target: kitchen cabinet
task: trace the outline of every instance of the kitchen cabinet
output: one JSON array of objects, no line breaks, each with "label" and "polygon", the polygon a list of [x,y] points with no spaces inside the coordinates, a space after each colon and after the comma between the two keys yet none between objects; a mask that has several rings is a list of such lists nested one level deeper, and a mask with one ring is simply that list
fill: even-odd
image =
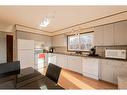
[{"label": "kitchen cabinet", "polygon": [[56,65],[56,54],[50,53],[48,55],[48,64],[51,63]]},{"label": "kitchen cabinet", "polygon": [[[17,29],[16,35],[17,39],[27,39],[36,41],[41,42],[43,42],[43,46],[48,47],[50,47],[52,45],[51,41],[53,40],[51,39],[52,37],[45,35],[36,34],[36,33],[25,32],[18,30]],[[29,44],[28,43],[28,45],[29,45]]]},{"label": "kitchen cabinet", "polygon": [[67,69],[67,65],[68,67],[67,62],[67,55],[57,54],[56,55],[57,60],[56,58],[56,64],[61,67]]},{"label": "kitchen cabinet", "polygon": [[123,22],[118,22],[114,24],[114,28],[115,34],[114,33],[115,39],[115,44],[118,45],[127,45],[127,35],[126,37],[127,33],[127,21],[121,21]]},{"label": "kitchen cabinet", "polygon": [[60,34],[62,35],[53,36],[52,38],[52,42],[53,46],[67,46],[67,36],[64,34]]},{"label": "kitchen cabinet", "polygon": [[112,83],[117,84],[118,82],[118,76],[121,76],[126,77],[127,75],[127,62],[122,61],[124,62],[118,61],[114,61],[114,82]]},{"label": "kitchen cabinet", "polygon": [[97,46],[102,46],[104,41],[104,33],[103,35],[104,31],[103,33],[104,29],[104,26],[97,26],[99,27],[95,27],[94,32],[94,45]]},{"label": "kitchen cabinet", "polygon": [[34,49],[35,46],[33,45],[35,44],[34,41],[35,40],[30,40],[22,39],[18,39],[18,50],[25,50],[30,49]]},{"label": "kitchen cabinet", "polygon": [[70,70],[83,74],[85,76],[95,79],[100,80],[98,79],[102,80],[115,84],[119,83],[118,82],[118,76],[127,76],[127,61],[114,60],[110,59],[102,59],[86,57],[74,56],[69,55],[57,54],[49,53],[48,56],[48,63],[51,63],[66,69]]},{"label": "kitchen cabinet", "polygon": [[101,64],[101,72],[100,70],[101,74],[101,80],[102,80],[115,84],[119,83],[118,82],[118,76],[127,76],[127,62],[114,60],[103,59],[102,63]]},{"label": "kitchen cabinet", "polygon": [[48,55],[48,64],[51,63],[63,68],[68,68],[67,65],[68,67],[67,62],[67,55],[60,54],[56,54],[50,53]]},{"label": "kitchen cabinet", "polygon": [[82,73],[82,66],[81,57],[75,56],[68,56],[68,69],[69,69],[76,72],[81,73]]},{"label": "kitchen cabinet", "polygon": [[113,83],[114,82],[113,77],[114,69],[112,63],[114,61],[110,60],[103,60],[101,64],[101,72],[100,70],[101,74],[101,75],[100,79],[108,82]]},{"label": "kitchen cabinet", "polygon": [[103,33],[104,31],[103,35],[104,39],[103,41],[103,45],[114,45],[114,35],[113,24],[107,24],[109,25],[104,25],[104,30]]},{"label": "kitchen cabinet", "polygon": [[26,67],[30,67],[34,68],[34,50],[19,50],[18,53],[18,60],[20,61],[21,69],[28,68]]},{"label": "kitchen cabinet", "polygon": [[82,62],[83,74],[85,76],[93,78],[98,80],[99,78],[99,72],[100,68],[99,67],[101,59],[100,61],[100,59],[90,58],[82,58]]},{"label": "kitchen cabinet", "polygon": [[114,41],[115,43],[114,39],[114,35],[113,24],[109,24],[107,25],[95,27],[94,34],[94,45],[97,46],[101,46],[106,45],[104,46],[109,45],[114,45]]},{"label": "kitchen cabinet", "polygon": [[30,67],[34,68],[34,64],[35,60],[34,59],[34,40],[28,40],[22,39],[18,39],[18,60],[20,61],[21,69],[25,68]]},{"label": "kitchen cabinet", "polygon": [[119,76],[118,79],[118,89],[126,90],[127,88],[127,76]]},{"label": "kitchen cabinet", "polygon": [[61,54],[54,54],[50,53],[48,57],[48,63],[51,63],[63,68],[67,69],[80,73],[82,73],[82,66],[81,57],[74,56],[70,56]]},{"label": "kitchen cabinet", "polygon": [[45,66],[48,66],[48,53],[44,53],[45,56],[44,63]]}]

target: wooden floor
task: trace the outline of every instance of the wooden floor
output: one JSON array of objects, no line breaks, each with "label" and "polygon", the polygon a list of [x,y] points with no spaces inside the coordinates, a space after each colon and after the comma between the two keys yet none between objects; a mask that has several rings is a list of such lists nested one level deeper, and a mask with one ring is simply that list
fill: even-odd
[{"label": "wooden floor", "polygon": [[[82,76],[82,75],[65,69],[62,69],[58,83],[59,85],[66,89],[80,89],[87,90],[94,89],[92,90],[101,89],[105,89],[103,90],[108,89],[117,89],[117,86],[106,82],[102,81],[95,80],[87,77]],[[45,74],[46,70],[46,68],[42,68],[44,69],[40,69],[39,72],[42,72],[40,73]]]}]

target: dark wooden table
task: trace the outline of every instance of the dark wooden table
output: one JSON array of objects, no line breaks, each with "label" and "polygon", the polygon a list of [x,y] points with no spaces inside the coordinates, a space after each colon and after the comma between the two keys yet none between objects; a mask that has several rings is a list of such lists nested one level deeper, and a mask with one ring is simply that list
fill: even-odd
[{"label": "dark wooden table", "polygon": [[[41,74],[41,73],[34,69],[30,67],[31,68],[26,68],[21,70],[21,72],[18,76],[16,85],[15,87],[15,82],[12,80],[8,78],[8,81],[1,82],[0,85],[0,89],[64,89],[58,85],[50,79],[47,77]],[[7,81],[7,76],[6,79]],[[8,77],[10,77],[9,75]]]}]

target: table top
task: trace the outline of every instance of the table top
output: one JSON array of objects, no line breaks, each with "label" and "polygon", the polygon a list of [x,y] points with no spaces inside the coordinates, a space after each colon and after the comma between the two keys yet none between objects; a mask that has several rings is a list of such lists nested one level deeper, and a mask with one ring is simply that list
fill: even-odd
[{"label": "table top", "polygon": [[[6,82],[1,84],[0,87],[1,89],[3,86],[3,89],[7,89],[5,88],[10,89],[34,89],[32,90],[37,89],[45,89],[43,90],[48,89],[64,89],[57,84],[47,77],[41,74],[41,73],[34,69],[30,67],[28,68],[22,69],[20,74],[19,74],[17,79],[16,88],[14,82],[10,83],[10,81],[6,81]],[[13,83],[13,87],[12,85]]]}]

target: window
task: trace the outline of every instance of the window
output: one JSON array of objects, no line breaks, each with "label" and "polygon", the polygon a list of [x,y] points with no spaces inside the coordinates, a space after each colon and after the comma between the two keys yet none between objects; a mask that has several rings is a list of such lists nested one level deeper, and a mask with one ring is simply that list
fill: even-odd
[{"label": "window", "polygon": [[68,36],[68,49],[74,51],[79,51],[79,47],[80,49],[79,44],[79,36],[77,35],[73,35],[75,36]]},{"label": "window", "polygon": [[76,35],[68,36],[68,50],[71,51],[89,51],[93,46],[93,32],[89,32],[91,33],[86,33],[78,35]]}]

